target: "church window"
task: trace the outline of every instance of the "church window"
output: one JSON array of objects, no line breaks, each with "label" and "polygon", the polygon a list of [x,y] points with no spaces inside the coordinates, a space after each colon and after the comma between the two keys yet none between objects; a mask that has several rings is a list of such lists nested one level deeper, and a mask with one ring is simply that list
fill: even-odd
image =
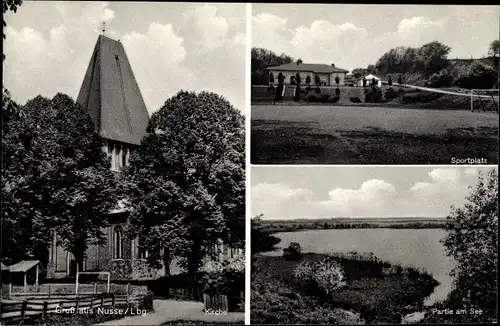
[{"label": "church window", "polygon": [[121,227],[119,226],[118,226],[114,228],[114,237],[113,241],[114,245],[114,257],[115,259],[119,259],[122,258],[122,248],[123,250],[122,244],[123,232]]}]

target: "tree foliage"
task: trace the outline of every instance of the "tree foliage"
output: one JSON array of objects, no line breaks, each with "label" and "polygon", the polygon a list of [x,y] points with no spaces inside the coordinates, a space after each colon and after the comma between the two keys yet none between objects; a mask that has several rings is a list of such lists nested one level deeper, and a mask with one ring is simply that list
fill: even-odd
[{"label": "tree foliage", "polygon": [[490,44],[488,52],[489,55],[494,57],[498,57],[500,53],[500,40],[495,40],[490,43]]},{"label": "tree foliage", "polygon": [[477,185],[471,191],[467,198],[468,203],[460,208],[453,208],[448,220],[455,222],[451,226],[448,234],[443,241],[448,253],[458,263],[454,272],[456,288],[450,297],[449,304],[461,309],[465,306],[469,308],[479,308],[484,312],[479,316],[471,316],[470,322],[483,322],[488,323],[496,320],[497,310],[496,298],[497,294],[498,231],[498,175],[496,169],[492,169],[485,173],[480,173]]},{"label": "tree foliage", "polygon": [[[5,18],[5,15],[8,11],[17,12],[18,7],[22,5],[22,0],[3,0],[3,13]],[[3,35],[3,39],[6,39],[5,30],[5,29],[7,25],[5,21],[5,19],[3,19],[3,26],[4,30]],[[5,56],[3,53],[3,60],[5,60]]]},{"label": "tree foliage", "polygon": [[143,236],[146,240],[143,244],[148,250],[151,264],[161,257],[166,264],[174,256],[180,257],[183,265],[192,277],[197,272],[202,258],[206,256],[214,242],[221,238],[226,244],[242,248],[244,240],[245,193],[245,167],[244,118],[228,101],[216,94],[204,92],[197,94],[190,92],[181,91],[173,97],[167,100],[162,108],[153,114],[147,129],[148,134],[143,140],[140,147],[131,159],[131,165],[126,171],[127,186],[129,190],[129,204],[133,212],[129,217],[130,234]]},{"label": "tree foliage", "polygon": [[88,115],[68,96],[58,93],[52,100],[39,96],[29,101],[16,113],[12,108],[18,106],[4,99],[4,106],[2,114],[8,117],[3,136],[2,195],[3,199],[2,222],[3,232],[7,232],[3,239],[4,250],[3,255],[14,260],[32,257],[45,261],[47,252],[47,245],[52,241],[50,230],[57,230],[63,247],[74,254],[76,260],[82,264],[88,244],[93,241],[100,242],[104,241],[101,228],[107,225],[107,217],[109,210],[115,206],[117,202],[114,177],[109,168],[109,160],[102,150],[103,142]]},{"label": "tree foliage", "polygon": [[265,69],[272,66],[276,66],[284,64],[293,62],[295,60],[293,58],[285,54],[278,55],[272,51],[266,49],[260,48],[251,48],[251,79],[252,85],[268,85],[268,76]]}]

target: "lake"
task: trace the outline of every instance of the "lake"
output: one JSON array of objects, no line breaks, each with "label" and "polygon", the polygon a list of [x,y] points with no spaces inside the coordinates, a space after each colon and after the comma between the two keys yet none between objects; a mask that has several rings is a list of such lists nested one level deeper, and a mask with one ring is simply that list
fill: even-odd
[{"label": "lake", "polygon": [[276,233],[272,234],[282,240],[278,245],[279,251],[264,253],[268,255],[282,255],[282,249],[288,246],[290,242],[298,242],[301,246],[303,252],[322,253],[343,252],[347,253],[353,251],[359,252],[372,253],[380,259],[391,262],[398,263],[404,266],[412,266],[426,269],[440,284],[425,302],[426,306],[438,301],[444,300],[452,288],[452,279],[449,274],[455,265],[454,260],[446,256],[444,246],[439,242],[446,234],[446,230],[438,229],[387,229],[377,228],[375,229],[347,229],[325,230],[313,230]]}]

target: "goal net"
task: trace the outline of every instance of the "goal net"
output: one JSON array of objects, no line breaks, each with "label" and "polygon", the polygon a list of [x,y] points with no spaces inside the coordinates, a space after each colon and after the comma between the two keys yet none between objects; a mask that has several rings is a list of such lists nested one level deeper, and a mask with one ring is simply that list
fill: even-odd
[{"label": "goal net", "polygon": [[110,291],[110,272],[77,272],[76,279],[75,290],[75,294],[85,294],[100,293],[104,292],[109,293]]},{"label": "goal net", "polygon": [[470,111],[494,111],[499,112],[499,89],[471,89],[470,94]]}]

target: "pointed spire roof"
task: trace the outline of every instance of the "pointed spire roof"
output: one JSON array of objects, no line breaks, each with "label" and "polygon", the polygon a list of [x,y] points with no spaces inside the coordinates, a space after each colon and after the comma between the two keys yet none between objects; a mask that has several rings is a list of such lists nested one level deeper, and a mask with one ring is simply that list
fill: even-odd
[{"label": "pointed spire roof", "polygon": [[112,140],[139,145],[146,133],[146,129],[149,119],[149,115],[123,46],[119,41],[100,35],[96,44],[78,96],[77,101],[91,117],[102,137]]}]

